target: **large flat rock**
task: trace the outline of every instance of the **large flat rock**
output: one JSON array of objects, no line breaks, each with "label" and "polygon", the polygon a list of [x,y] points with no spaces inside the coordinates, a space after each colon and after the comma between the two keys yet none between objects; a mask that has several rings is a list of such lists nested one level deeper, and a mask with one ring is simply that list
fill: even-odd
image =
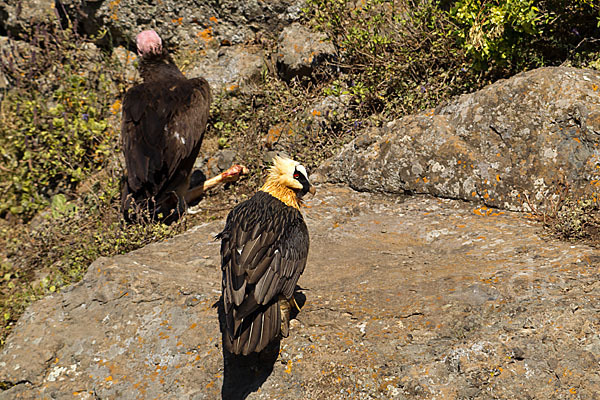
[{"label": "large flat rock", "polygon": [[568,186],[573,194],[596,198],[600,180],[600,71],[562,67],[550,67],[528,71],[490,85],[476,92],[460,96],[437,108],[389,122],[383,127],[369,129],[350,143],[335,157],[324,163],[320,170],[325,179],[332,183],[345,183],[360,191],[431,194],[440,197],[482,202],[489,206],[518,211],[552,206],[564,186]]},{"label": "large flat rock", "polygon": [[220,296],[219,243],[212,239],[225,222],[218,221],[195,227],[183,235],[122,256],[96,260],[81,283],[33,304],[21,318],[0,356],[0,380],[13,387],[0,393],[0,399],[211,399],[221,397],[259,399],[520,398],[597,398],[600,391],[600,322],[600,256],[593,248],[561,242],[542,235],[540,226],[521,214],[476,207],[469,203],[418,196],[408,198],[358,193],[344,187],[322,186],[305,211],[312,241],[308,266],[299,283],[306,301],[287,338],[267,354],[248,359],[227,357],[224,364],[216,304]]}]

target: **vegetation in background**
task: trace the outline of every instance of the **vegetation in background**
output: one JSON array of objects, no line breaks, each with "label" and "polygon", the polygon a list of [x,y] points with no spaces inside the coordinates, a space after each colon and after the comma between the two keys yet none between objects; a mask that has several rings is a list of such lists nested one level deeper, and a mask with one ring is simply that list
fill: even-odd
[{"label": "vegetation in background", "polygon": [[452,3],[449,12],[450,18],[457,28],[454,32],[458,45],[464,49],[471,60],[473,68],[480,71],[489,71],[495,75],[506,75],[537,67],[561,64],[577,54],[573,61],[580,65],[585,64],[598,58],[595,43],[599,38],[600,5],[590,0],[459,0]]},{"label": "vegetation in background", "polygon": [[437,105],[442,100],[477,87],[479,74],[469,69],[466,51],[456,43],[448,13],[438,7],[435,1],[417,1],[369,0],[357,3],[340,0],[309,0],[307,11],[315,28],[325,31],[340,53],[340,58],[334,62],[344,72],[332,84],[328,93],[350,93],[359,106],[361,114],[367,116],[379,112],[386,118],[391,118]]},{"label": "vegetation in background", "polygon": [[0,162],[0,217],[5,218],[9,212],[12,217],[26,221],[48,205],[51,197],[58,193],[70,193],[85,178],[101,169],[115,148],[115,134],[106,120],[113,97],[107,77],[102,71],[103,65],[92,58],[90,54],[77,50],[85,46],[85,41],[71,30],[45,26],[38,26],[32,29],[28,46],[20,49],[13,43],[3,55],[3,70],[14,86],[3,101],[0,116],[0,146],[3,150]]},{"label": "vegetation in background", "polygon": [[1,68],[12,87],[2,99],[0,114],[0,319],[0,346],[27,305],[46,294],[58,291],[64,286],[80,280],[89,264],[98,257],[124,253],[181,232],[185,226],[185,220],[171,226],[140,223],[128,226],[122,223],[119,211],[120,183],[122,172],[118,158],[119,144],[117,131],[120,117],[119,89],[128,85],[122,79],[123,66],[108,54],[102,55],[92,44],[93,39],[80,36],[69,26],[64,28],[57,24],[34,26],[23,41],[10,40],[3,50]]},{"label": "vegetation in background", "polygon": [[434,106],[454,95],[475,90],[499,78],[505,78],[528,69],[568,62],[577,66],[595,66],[600,56],[597,47],[600,36],[599,20],[600,6],[591,0],[366,0],[357,2],[342,0],[309,0],[306,11],[315,27],[325,32],[339,50],[340,58],[333,63],[345,72],[332,84],[331,92],[352,94],[366,114],[381,113],[388,118]]},{"label": "vegetation in background", "polygon": [[[92,43],[96,39],[79,36],[69,23],[37,26],[18,40],[10,40],[0,59],[0,69],[13,87],[0,99],[0,346],[25,308],[32,301],[80,279],[91,262],[98,257],[124,253],[180,232],[191,222],[224,216],[231,204],[244,199],[261,184],[267,150],[283,150],[293,157],[300,156],[309,168],[317,166],[366,126],[437,105],[455,95],[476,90],[488,83],[537,66],[567,64],[600,68],[600,54],[596,49],[600,40],[599,5],[593,0],[307,0],[304,21],[325,33],[338,50],[338,57],[319,70],[314,78],[286,83],[279,79],[272,65],[254,85],[224,93],[216,93],[202,154],[222,148],[233,148],[252,173],[236,186],[236,194],[221,189],[202,201],[203,213],[186,217],[176,224],[122,224],[119,212],[119,189],[122,172],[119,156],[120,99],[123,91],[133,83],[125,80],[124,66],[109,48],[100,53]],[[593,239],[600,243],[598,201],[564,199],[546,221],[565,237]],[[320,117],[319,105],[327,98],[344,99],[344,114]],[[264,37],[260,41],[267,52],[275,50],[275,37]],[[178,58],[185,60],[189,52],[179,48]]]}]

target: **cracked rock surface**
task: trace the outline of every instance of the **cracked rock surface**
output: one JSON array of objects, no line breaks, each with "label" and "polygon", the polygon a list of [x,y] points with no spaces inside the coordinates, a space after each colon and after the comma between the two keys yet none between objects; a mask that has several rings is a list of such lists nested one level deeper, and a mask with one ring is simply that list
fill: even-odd
[{"label": "cracked rock surface", "polygon": [[311,250],[306,270],[299,283],[306,301],[291,327],[290,334],[271,355],[243,360],[223,357],[217,312],[220,289],[219,244],[212,239],[225,222],[217,221],[198,226],[175,238],[149,246],[126,255],[96,260],[80,283],[33,304],[21,318],[0,355],[0,381],[11,388],[0,393],[0,399],[78,398],[83,399],[208,399],[221,398],[276,399],[434,399],[449,398],[506,399],[595,398],[600,391],[600,324],[597,317],[600,306],[600,257],[594,248],[561,242],[544,236],[539,225],[520,214],[479,207],[456,200],[442,200],[424,196],[409,197],[360,193],[343,186],[322,185],[304,211],[311,236]]},{"label": "cracked rock surface", "polygon": [[357,190],[394,193],[423,193],[441,197],[483,202],[488,206],[514,210],[523,210],[530,206],[523,200],[526,195],[536,207],[546,208],[556,195],[558,185],[568,185],[572,191],[588,194],[598,189],[600,177],[600,71],[562,67],[547,67],[525,72],[505,80],[501,80],[474,93],[462,95],[435,109],[389,122],[384,127],[371,129],[348,144],[340,154],[320,168],[329,182],[344,182]]}]

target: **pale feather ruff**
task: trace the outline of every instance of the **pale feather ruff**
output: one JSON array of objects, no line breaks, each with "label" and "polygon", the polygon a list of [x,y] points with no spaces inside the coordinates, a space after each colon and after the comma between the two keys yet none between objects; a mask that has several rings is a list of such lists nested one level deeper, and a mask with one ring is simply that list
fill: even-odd
[{"label": "pale feather ruff", "polygon": [[299,209],[302,202],[297,196],[295,190],[300,190],[303,188],[301,183],[294,179],[293,175],[296,168],[308,178],[305,168],[297,162],[291,159],[275,156],[274,163],[270,170],[269,174],[265,183],[260,190],[267,192],[280,200],[287,205]]}]

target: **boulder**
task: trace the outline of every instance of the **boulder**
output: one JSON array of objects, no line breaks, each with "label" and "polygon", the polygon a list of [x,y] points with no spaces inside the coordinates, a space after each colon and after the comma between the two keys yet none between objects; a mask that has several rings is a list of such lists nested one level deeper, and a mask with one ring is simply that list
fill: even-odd
[{"label": "boulder", "polygon": [[303,308],[292,322],[289,336],[259,355],[237,358],[223,352],[219,330],[220,267],[219,244],[214,237],[224,226],[224,220],[202,224],[177,237],[125,255],[100,259],[92,264],[81,282],[32,304],[19,320],[0,354],[0,399],[217,399],[330,399],[353,398],[417,399],[462,398],[593,398],[600,390],[598,363],[600,359],[600,327],[597,321],[600,258],[594,248],[541,236],[539,225],[517,213],[488,210],[459,201],[421,196],[408,197],[355,192],[344,187],[322,185],[303,211],[312,238],[307,268],[300,280],[299,301]]},{"label": "boulder", "polygon": [[600,177],[600,71],[560,67],[549,67],[522,73],[506,80],[499,81],[475,93],[463,95],[438,108],[390,122],[380,128],[369,129],[346,146],[339,154],[320,168],[319,174],[324,181],[343,182],[358,190],[395,193],[427,193],[435,196],[481,202],[489,206],[513,210],[528,210],[530,205],[543,208],[549,206],[565,185],[572,191],[586,195],[597,190]]},{"label": "boulder", "polygon": [[50,19],[56,19],[55,8],[55,0],[29,0],[25,1],[19,0],[7,0],[0,3],[0,34],[4,35],[8,32],[15,36],[17,36],[29,31],[38,24],[45,23]]},{"label": "boulder", "polygon": [[289,81],[296,77],[310,77],[318,65],[329,59],[333,58],[335,53],[335,49],[332,43],[328,42],[325,34],[313,32],[298,23],[294,23],[282,30],[278,40],[277,54],[276,58],[278,71],[283,80]]},{"label": "boulder", "polygon": [[189,77],[202,76],[210,83],[214,95],[223,91],[227,93],[233,93],[242,89],[249,83],[258,81],[265,66],[263,50],[260,46],[252,45],[237,45],[233,46],[225,46],[218,49],[208,50],[192,64],[190,69],[184,73]]}]

